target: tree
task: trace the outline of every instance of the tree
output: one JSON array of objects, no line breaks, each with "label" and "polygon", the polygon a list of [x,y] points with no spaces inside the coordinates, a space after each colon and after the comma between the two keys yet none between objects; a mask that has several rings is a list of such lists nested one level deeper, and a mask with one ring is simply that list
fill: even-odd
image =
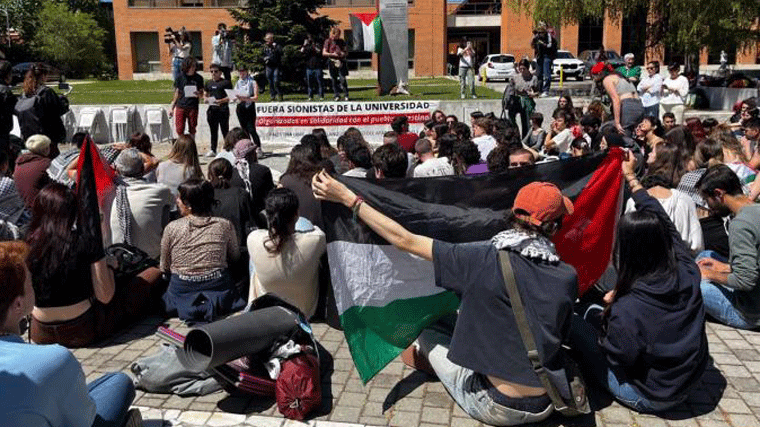
[{"label": "tree", "polygon": [[647,47],[654,47],[661,44],[674,51],[693,55],[698,53],[703,47],[733,45],[743,48],[760,41],[760,11],[757,0],[563,0],[510,0],[515,8],[531,12],[535,19],[559,24],[576,23],[586,18],[601,18],[607,13],[612,16],[625,16],[642,7],[647,8],[652,16],[646,28],[642,28],[647,34]]},{"label": "tree", "polygon": [[84,12],[71,12],[65,4],[53,2],[45,2],[39,14],[39,25],[32,43],[41,56],[60,66],[67,74],[75,76],[84,76],[98,69],[104,60],[103,47],[105,31],[99,27],[92,15]]},{"label": "tree", "polygon": [[289,82],[302,82],[304,78],[304,59],[299,50],[308,34],[318,41],[326,40],[329,29],[337,23],[324,16],[316,17],[318,9],[326,4],[326,0],[248,0],[247,6],[229,11],[238,24],[230,30],[237,41],[234,51],[234,59],[236,63],[248,64],[254,72],[264,71],[263,58],[263,39],[266,33],[270,32],[274,34],[274,39],[283,49],[283,63],[281,80]]}]

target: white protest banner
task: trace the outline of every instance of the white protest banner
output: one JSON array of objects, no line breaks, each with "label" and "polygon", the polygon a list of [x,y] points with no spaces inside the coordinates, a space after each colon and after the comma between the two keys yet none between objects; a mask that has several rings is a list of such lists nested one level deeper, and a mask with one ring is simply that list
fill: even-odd
[{"label": "white protest banner", "polygon": [[368,142],[380,144],[384,133],[392,130],[389,123],[397,116],[407,116],[411,132],[419,132],[422,128],[422,124],[429,119],[432,111],[439,108],[439,101],[419,101],[407,100],[401,101],[299,103],[274,103],[260,104],[256,105],[257,123],[257,131],[262,141],[267,142],[296,144],[304,134],[310,133],[315,128],[324,128],[332,144],[348,127],[357,127]]}]

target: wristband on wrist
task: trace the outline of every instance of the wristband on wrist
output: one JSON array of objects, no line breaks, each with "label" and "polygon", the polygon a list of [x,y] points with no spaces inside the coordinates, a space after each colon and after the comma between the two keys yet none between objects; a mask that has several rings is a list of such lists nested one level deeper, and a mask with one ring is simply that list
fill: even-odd
[{"label": "wristband on wrist", "polygon": [[364,201],[362,197],[357,195],[353,203],[352,204],[351,208],[353,216],[353,219],[355,222],[358,215],[358,212],[361,205]]}]

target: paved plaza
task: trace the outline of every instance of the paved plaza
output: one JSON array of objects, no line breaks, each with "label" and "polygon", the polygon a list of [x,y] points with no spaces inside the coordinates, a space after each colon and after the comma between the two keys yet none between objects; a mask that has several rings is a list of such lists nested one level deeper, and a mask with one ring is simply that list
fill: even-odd
[{"label": "paved plaza", "polygon": [[[456,405],[436,379],[407,367],[397,358],[366,385],[362,385],[352,361],[342,332],[323,324],[313,324],[315,337],[333,357],[327,364],[333,371],[323,383],[323,404],[313,418],[303,423],[284,419],[279,413],[273,400],[221,392],[199,397],[186,397],[138,392],[134,405],[141,409],[146,427],[173,426],[200,426],[313,427],[406,426],[434,427],[438,426],[475,427],[483,425],[473,420]],[[707,323],[707,332],[712,362],[705,375],[686,403],[660,417],[638,414],[615,403],[603,402],[604,407],[587,417],[568,419],[555,415],[540,425],[551,426],[647,427],[688,426],[715,427],[725,426],[746,427],[760,426],[760,332],[740,331],[713,323]],[[159,325],[165,324],[184,334],[190,329],[177,319],[147,318],[101,346],[74,350],[75,355],[81,362],[89,382],[105,372],[120,371],[128,372],[133,361],[158,352],[161,340],[153,334]],[[602,396],[592,399],[602,401],[607,399]]]}]

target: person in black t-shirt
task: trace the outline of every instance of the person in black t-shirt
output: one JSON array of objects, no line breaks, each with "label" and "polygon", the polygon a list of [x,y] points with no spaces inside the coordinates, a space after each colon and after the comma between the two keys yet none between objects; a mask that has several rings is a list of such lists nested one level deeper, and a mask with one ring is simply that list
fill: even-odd
[{"label": "person in black t-shirt", "polygon": [[205,90],[206,100],[210,103],[207,113],[207,118],[211,134],[211,146],[210,151],[205,155],[208,157],[214,157],[216,153],[218,137],[218,128],[220,128],[224,139],[229,131],[229,99],[224,89],[232,90],[232,85],[230,81],[222,78],[222,71],[220,65],[213,63],[209,68],[213,78],[206,83]]},{"label": "person in black t-shirt", "polygon": [[283,52],[280,46],[274,42],[274,33],[267,33],[264,38],[265,42],[263,49],[263,57],[265,68],[266,77],[269,83],[270,96],[272,101],[278,100],[283,102],[283,95],[280,86],[280,77],[281,71],[280,69],[282,60]]},{"label": "person in black t-shirt", "polygon": [[[204,82],[202,77],[196,73],[197,63],[196,59],[192,57],[188,57],[183,60],[181,68],[183,73],[180,77],[175,80],[175,87],[174,98],[172,102],[169,117],[175,116],[175,126],[177,134],[180,136],[185,134],[185,123],[187,120],[188,132],[195,139],[199,107],[199,97],[203,96],[204,88]],[[186,96],[185,91],[188,86],[196,87],[190,97]]]}]

